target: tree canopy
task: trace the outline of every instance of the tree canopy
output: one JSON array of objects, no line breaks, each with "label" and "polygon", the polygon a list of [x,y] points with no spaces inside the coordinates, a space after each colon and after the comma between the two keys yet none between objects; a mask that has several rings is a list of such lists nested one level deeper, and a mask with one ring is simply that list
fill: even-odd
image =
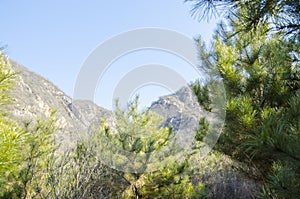
[{"label": "tree canopy", "polygon": [[270,25],[267,29],[271,31],[283,32],[288,39],[295,40],[298,44],[300,41],[300,14],[300,2],[292,0],[224,0],[185,0],[185,2],[192,2],[193,4],[192,14],[200,20],[206,18],[208,19],[212,16],[221,15],[228,19],[239,18],[240,24],[239,29],[243,31],[248,31],[252,29],[256,29],[260,24],[269,23]]},{"label": "tree canopy", "polygon": [[205,70],[215,74],[215,78],[223,80],[226,90],[227,101],[226,106],[226,118],[225,127],[217,145],[215,148],[239,160],[253,165],[261,171],[259,177],[264,183],[264,189],[259,196],[265,198],[295,198],[299,197],[300,183],[299,173],[300,165],[300,63],[299,57],[300,51],[299,41],[300,19],[299,11],[300,5],[299,1],[277,1],[259,0],[249,1],[245,0],[239,1],[208,1],[194,0],[195,5],[192,11],[194,15],[200,15],[200,19],[212,12],[218,12],[222,11],[225,16],[225,20],[219,24],[215,37],[209,50],[199,37],[198,41],[200,57]]}]

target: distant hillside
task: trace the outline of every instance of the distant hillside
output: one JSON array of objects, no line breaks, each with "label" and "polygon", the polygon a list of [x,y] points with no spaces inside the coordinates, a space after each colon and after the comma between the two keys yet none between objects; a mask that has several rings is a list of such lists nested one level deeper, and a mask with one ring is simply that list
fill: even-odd
[{"label": "distant hillside", "polygon": [[71,102],[73,100],[51,82],[20,65],[15,62],[11,62],[14,70],[18,72],[16,84],[12,92],[13,102],[11,106],[9,107],[12,117],[17,119],[22,122],[33,121],[37,118],[41,118],[44,119],[50,116],[52,111],[57,111],[56,115],[57,121],[59,138],[65,143],[69,143],[75,140],[80,133],[86,132],[89,127],[91,119],[107,119],[112,117],[112,112],[100,107],[89,101],[81,101]]}]

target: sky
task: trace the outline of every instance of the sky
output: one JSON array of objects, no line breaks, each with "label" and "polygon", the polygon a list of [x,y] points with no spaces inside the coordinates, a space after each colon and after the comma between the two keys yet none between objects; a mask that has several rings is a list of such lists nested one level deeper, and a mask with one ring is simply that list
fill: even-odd
[{"label": "sky", "polygon": [[[68,95],[72,97],[77,77],[83,64],[94,49],[112,37],[124,32],[140,28],[152,27],[173,30],[185,35],[190,38],[196,38],[200,35],[205,42],[209,42],[212,38],[216,25],[217,19],[212,19],[208,22],[204,21],[199,22],[190,15],[191,4],[183,3],[183,0],[121,0],[117,1],[89,0],[66,0],[62,1],[54,0],[29,0],[25,1],[9,0],[1,0],[0,24],[1,28],[0,35],[0,46],[6,46],[5,53],[13,60],[51,81]],[[137,53],[133,56],[130,55],[111,66],[113,69],[101,80],[100,85],[105,85],[104,89],[98,86],[95,96],[95,103],[106,108],[111,108],[111,102],[109,99],[114,95],[110,92],[117,83],[118,79],[125,73],[132,69],[129,65],[139,65],[151,63],[161,63],[172,66],[181,73],[190,73],[185,76],[189,78],[193,76],[193,71],[186,70],[187,66],[182,61],[167,54],[162,53],[146,51]],[[154,84],[149,91],[145,90],[148,101],[155,99],[156,96],[168,91],[162,87]],[[128,65],[127,69],[120,70],[120,67],[126,68],[126,64]],[[168,63],[161,61],[166,59]]]}]

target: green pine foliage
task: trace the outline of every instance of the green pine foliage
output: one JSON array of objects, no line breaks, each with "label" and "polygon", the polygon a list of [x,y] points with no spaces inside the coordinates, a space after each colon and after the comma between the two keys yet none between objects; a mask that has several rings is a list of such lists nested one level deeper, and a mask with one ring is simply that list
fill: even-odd
[{"label": "green pine foliage", "polygon": [[0,51],[0,105],[1,115],[5,114],[5,105],[10,102],[10,97],[8,93],[8,92],[14,85],[14,78],[16,73],[13,71],[10,65],[8,58]]},{"label": "green pine foliage", "polygon": [[[265,183],[265,193],[271,193],[272,197],[281,198],[289,191],[288,198],[295,198],[299,196],[300,142],[299,138],[300,134],[299,124],[300,118],[300,98],[299,94],[300,84],[300,68],[299,61],[300,47],[296,40],[288,40],[284,32],[272,32],[269,21],[262,21],[253,28],[244,31],[244,24],[240,17],[249,17],[250,7],[237,5],[236,13],[231,15],[228,22],[220,24],[215,36],[211,51],[207,50],[201,39],[198,40],[200,56],[204,63],[203,68],[213,74],[215,79],[222,79],[226,90],[226,116],[225,127],[217,145],[216,149],[247,163],[256,165],[261,171],[261,178]],[[292,187],[279,186],[282,182]]]},{"label": "green pine foliage", "polygon": [[21,130],[23,137],[22,147],[22,151],[19,157],[20,159],[17,170],[16,170],[12,179],[13,189],[4,193],[4,196],[8,198],[20,197],[25,198],[43,198],[48,194],[48,190],[46,186],[46,182],[48,179],[48,174],[46,165],[49,160],[54,157],[52,155],[55,149],[55,143],[54,139],[55,125],[54,112],[49,120],[37,120],[35,124],[31,123],[25,123],[25,125]]},{"label": "green pine foliage", "polygon": [[202,117],[199,122],[199,126],[197,130],[196,129],[195,137],[196,138],[194,138],[196,142],[202,142],[208,131],[209,127],[209,122],[204,118],[206,117]]},{"label": "green pine foliage", "polygon": [[9,190],[13,187],[10,184],[10,180],[14,175],[22,158],[21,159],[22,149],[22,144],[24,143],[23,134],[15,123],[9,120],[6,116],[5,106],[9,103],[10,96],[9,96],[8,92],[12,87],[14,83],[14,76],[15,74],[12,70],[7,57],[0,51],[0,195],[7,190]]},{"label": "green pine foliage", "polygon": [[202,86],[200,81],[193,82],[190,86],[196,96],[199,103],[205,110],[210,111],[211,111],[212,107],[211,106],[211,100],[209,96],[209,92],[208,85],[206,85]]},{"label": "green pine foliage", "polygon": [[200,20],[205,18],[209,19],[213,16],[222,16],[228,19],[237,18],[239,19],[240,24],[238,28],[238,32],[247,32],[252,30],[256,30],[257,27],[264,23],[269,23],[272,25],[268,27],[268,31],[279,32],[285,35],[287,39],[291,41],[294,40],[299,44],[300,40],[300,18],[299,14],[300,10],[299,1],[287,0],[185,0],[185,2],[191,2],[195,4],[192,10],[192,15],[196,16]]},{"label": "green pine foliage", "polygon": [[[163,128],[158,128],[162,121],[162,117],[152,111],[144,110],[140,112],[138,110],[138,98],[130,103],[127,110],[122,110],[117,106],[115,113],[116,117],[116,125],[113,130],[108,126],[106,126],[105,121],[102,120],[101,127],[94,132],[89,140],[89,145],[93,146],[97,151],[94,153],[100,153],[104,157],[108,157],[107,161],[120,160],[114,162],[116,167],[129,168],[126,170],[136,173],[142,173],[147,169],[146,165],[155,161],[151,155],[155,152],[164,150],[171,142],[172,138],[174,135],[171,128],[167,127]],[[97,144],[100,142],[104,144],[101,145]]]},{"label": "green pine foliage", "polygon": [[[165,157],[153,157],[165,148],[168,144],[172,144],[172,140],[174,137],[174,133],[170,127],[160,127],[162,119],[159,115],[149,110],[138,111],[138,98],[137,98],[129,104],[127,111],[121,110],[117,105],[116,116],[116,130],[114,131],[105,125],[105,122],[102,122],[100,129],[95,129],[95,131],[88,141],[88,145],[93,147],[94,153],[106,154],[106,157],[113,156],[114,164],[126,170],[122,172],[115,171],[126,181],[127,187],[122,193],[122,198],[190,198],[193,194],[195,199],[198,192],[199,197],[204,198],[206,192],[203,184],[196,187],[192,185],[190,178],[191,171],[189,167],[188,161],[178,162],[172,156],[176,150],[171,147],[171,152],[164,153]],[[156,161],[161,164],[160,169],[152,171],[147,167]],[[160,158],[166,159],[162,162]],[[120,163],[115,161],[120,159]],[[98,143],[103,143],[103,145],[99,145]],[[119,153],[118,156],[114,154]]]},{"label": "green pine foliage", "polygon": [[272,166],[271,172],[268,174],[267,179],[268,184],[267,185],[265,189],[265,193],[260,195],[263,198],[271,198],[271,197],[280,199],[289,198],[298,198],[299,191],[300,185],[298,174],[297,175],[296,169],[293,165],[289,165],[285,163],[275,162],[274,162]]}]

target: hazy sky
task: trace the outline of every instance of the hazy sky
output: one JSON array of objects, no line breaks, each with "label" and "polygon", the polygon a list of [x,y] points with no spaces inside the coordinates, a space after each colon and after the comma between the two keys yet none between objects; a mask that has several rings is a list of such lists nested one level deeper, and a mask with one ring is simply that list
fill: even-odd
[{"label": "hazy sky", "polygon": [[205,41],[209,41],[212,37],[213,31],[216,27],[216,20],[199,22],[191,17],[190,13],[191,5],[183,3],[183,0],[121,0],[117,1],[89,0],[84,1],[82,0],[28,0],[24,1],[10,0],[1,0],[0,25],[1,25],[0,38],[0,46],[8,45],[5,52],[12,59],[25,66],[29,69],[43,76],[51,81],[70,96],[72,97],[75,82],[81,66],[90,53],[100,44],[106,40],[117,34],[138,28],[149,27],[165,28],[177,31],[191,38],[201,35]]}]

